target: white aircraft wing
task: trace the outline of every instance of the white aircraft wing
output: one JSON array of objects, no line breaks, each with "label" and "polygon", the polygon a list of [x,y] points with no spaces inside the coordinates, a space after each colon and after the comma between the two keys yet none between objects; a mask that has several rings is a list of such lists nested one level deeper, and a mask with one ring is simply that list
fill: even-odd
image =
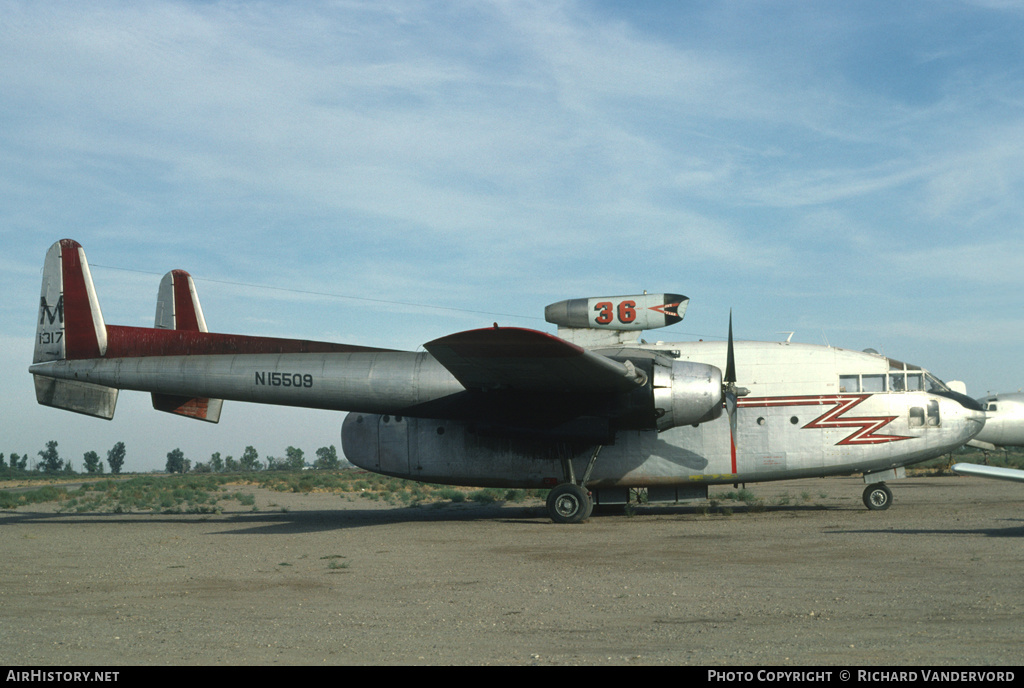
[{"label": "white aircraft wing", "polygon": [[1024,482],[1024,470],[980,465],[968,463],[957,463],[951,467],[954,472],[964,475],[969,475],[981,477]]}]

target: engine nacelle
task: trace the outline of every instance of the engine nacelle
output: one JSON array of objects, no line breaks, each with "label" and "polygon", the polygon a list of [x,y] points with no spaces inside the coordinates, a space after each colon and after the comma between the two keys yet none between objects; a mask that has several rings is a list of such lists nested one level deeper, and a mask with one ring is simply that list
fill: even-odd
[{"label": "engine nacelle", "polygon": [[562,328],[632,331],[660,328],[680,322],[690,299],[680,294],[644,294],[641,295],[568,299],[545,307],[545,320]]},{"label": "engine nacelle", "polygon": [[652,379],[654,408],[658,432],[674,427],[702,423],[719,417],[723,409],[722,371],[715,366],[684,361],[674,361],[660,358],[655,359]]}]

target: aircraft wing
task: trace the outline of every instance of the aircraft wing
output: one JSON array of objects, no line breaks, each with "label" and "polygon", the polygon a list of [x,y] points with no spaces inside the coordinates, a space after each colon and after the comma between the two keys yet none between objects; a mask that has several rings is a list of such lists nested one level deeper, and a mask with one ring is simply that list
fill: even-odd
[{"label": "aircraft wing", "polygon": [[970,475],[989,478],[1024,482],[1024,470],[964,463],[957,463],[951,467],[954,472],[965,475]]},{"label": "aircraft wing", "polygon": [[504,390],[558,393],[628,392],[646,383],[646,375],[628,362],[623,363],[589,351],[550,334],[528,329],[495,327],[455,333],[424,344],[425,348],[469,390]]}]

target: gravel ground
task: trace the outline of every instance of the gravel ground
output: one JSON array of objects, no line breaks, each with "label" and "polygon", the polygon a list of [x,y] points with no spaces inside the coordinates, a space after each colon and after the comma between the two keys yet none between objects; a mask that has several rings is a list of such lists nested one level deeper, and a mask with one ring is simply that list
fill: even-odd
[{"label": "gravel ground", "polygon": [[541,504],[396,508],[338,494],[286,494],[242,487],[256,496],[256,508],[235,504],[218,515],[64,514],[45,504],[0,513],[3,558],[0,562],[0,663],[7,665],[473,664],[802,665],[1018,665],[1024,606],[1019,584],[1024,556],[1024,485],[964,477],[914,478],[891,483],[896,502],[888,512],[869,512],[862,504],[859,478],[818,479],[749,486],[766,506],[752,509],[731,501],[732,512],[688,506],[638,508],[635,514],[597,514],[585,524],[562,526],[549,522]]}]

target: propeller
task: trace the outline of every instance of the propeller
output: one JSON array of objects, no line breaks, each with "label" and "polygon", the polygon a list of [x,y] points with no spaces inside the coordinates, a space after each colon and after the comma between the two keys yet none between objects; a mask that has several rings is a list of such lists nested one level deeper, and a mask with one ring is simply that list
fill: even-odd
[{"label": "propeller", "polygon": [[737,423],[736,419],[737,397],[748,395],[750,390],[736,386],[736,377],[732,319],[732,313],[730,309],[726,368],[723,378],[723,396],[730,427],[730,447],[733,473],[737,473],[736,460],[736,442],[735,442]]}]

